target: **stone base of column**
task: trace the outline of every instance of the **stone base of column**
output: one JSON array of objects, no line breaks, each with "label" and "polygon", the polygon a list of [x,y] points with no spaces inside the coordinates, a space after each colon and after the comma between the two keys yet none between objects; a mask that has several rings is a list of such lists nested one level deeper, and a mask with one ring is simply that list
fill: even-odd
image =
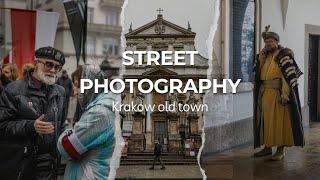
[{"label": "stone base of column", "polygon": [[129,152],[143,152],[144,150],[144,138],[143,134],[132,134],[129,139]]},{"label": "stone base of column", "polygon": [[153,151],[154,147],[154,142],[152,140],[152,133],[151,132],[147,132],[145,133],[146,143],[146,151]]}]

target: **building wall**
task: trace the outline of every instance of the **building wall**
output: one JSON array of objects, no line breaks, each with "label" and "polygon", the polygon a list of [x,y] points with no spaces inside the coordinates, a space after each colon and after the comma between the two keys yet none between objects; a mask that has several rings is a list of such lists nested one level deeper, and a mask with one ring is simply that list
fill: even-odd
[{"label": "building wall", "polygon": [[[294,52],[297,63],[300,68],[304,74],[298,79],[299,85],[299,89],[301,104],[303,109],[303,113],[305,124],[308,124],[308,81],[308,40],[306,34],[306,25],[311,25],[316,27],[320,27],[319,10],[320,5],[320,1],[316,0],[301,1],[299,0],[289,0],[288,9],[284,28],[283,25],[281,6],[280,1],[276,0],[261,0],[262,10],[262,15],[261,22],[262,28],[270,23],[272,30],[280,34],[280,43],[284,46],[291,48]],[[320,34],[320,30],[316,30],[311,33]],[[261,47],[263,47],[263,43],[261,40]]]},{"label": "building wall", "polygon": [[[252,141],[252,109],[253,105],[252,96],[252,82],[241,82],[237,90],[237,94],[232,94],[230,88],[228,89],[226,94],[218,93],[220,94],[215,94],[209,93],[205,98],[205,103],[207,103],[209,107],[209,111],[205,113],[205,129],[206,137],[205,146],[203,150],[203,155],[209,154],[225,150]],[[220,9],[220,15],[218,23],[218,31],[216,31],[215,37],[213,43],[214,50],[213,59],[217,62],[213,61],[213,78],[233,78],[233,67],[236,63],[233,62],[233,33],[239,32],[231,32],[230,18],[232,17],[231,9],[232,5],[229,1],[222,1]],[[244,12],[244,6],[243,9],[236,9],[240,12]],[[239,47],[242,43],[237,43]],[[241,36],[236,39],[240,40]]]}]

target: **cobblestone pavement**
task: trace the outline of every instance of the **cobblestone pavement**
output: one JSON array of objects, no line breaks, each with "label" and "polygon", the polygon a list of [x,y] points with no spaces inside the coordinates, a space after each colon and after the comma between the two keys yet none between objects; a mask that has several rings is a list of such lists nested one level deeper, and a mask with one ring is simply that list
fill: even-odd
[{"label": "cobblestone pavement", "polygon": [[118,170],[117,169],[117,174],[116,179],[202,179],[202,175],[200,171],[200,169],[198,165],[167,165],[165,170],[160,170],[161,166],[156,166],[154,170],[149,170],[150,166],[140,165],[131,165],[127,166],[120,166]]},{"label": "cobblestone pavement", "polygon": [[202,162],[202,166],[206,171],[207,179],[219,179],[252,180],[276,179],[305,180],[311,180],[320,179],[320,123],[314,123],[310,125],[310,128],[305,128],[306,145],[304,148],[296,147],[291,147],[286,149],[286,155],[283,161],[271,161],[270,157],[256,158],[252,157],[254,151],[252,146],[244,147],[216,154],[211,156],[203,157]]}]

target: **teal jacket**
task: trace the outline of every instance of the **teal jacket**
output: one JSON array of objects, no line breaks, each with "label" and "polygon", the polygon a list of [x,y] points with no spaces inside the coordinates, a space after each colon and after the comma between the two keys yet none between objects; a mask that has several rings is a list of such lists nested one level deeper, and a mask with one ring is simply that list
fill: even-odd
[{"label": "teal jacket", "polygon": [[67,164],[64,176],[64,180],[70,180],[87,179],[94,180],[107,179],[110,168],[110,161],[112,157],[115,145],[115,112],[112,111],[112,104],[116,99],[116,95],[110,92],[108,93],[100,93],[86,108],[79,121],[75,125],[73,129],[68,129],[63,132],[59,138],[57,144],[60,154],[67,160]]}]

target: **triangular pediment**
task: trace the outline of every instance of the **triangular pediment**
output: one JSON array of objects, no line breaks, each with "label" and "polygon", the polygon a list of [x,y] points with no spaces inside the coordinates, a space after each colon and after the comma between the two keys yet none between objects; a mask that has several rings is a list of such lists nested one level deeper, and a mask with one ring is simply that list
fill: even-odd
[{"label": "triangular pediment", "polygon": [[160,66],[159,66],[157,67],[156,67],[150,70],[143,73],[142,75],[145,76],[174,76],[179,75],[175,72]]},{"label": "triangular pediment", "polygon": [[174,36],[195,36],[195,33],[191,31],[191,28],[189,29],[184,28],[168,21],[162,18],[163,17],[158,17],[157,19],[149,23],[134,30],[129,30],[129,33],[125,34],[126,38],[133,37],[155,36],[167,36],[165,35]]}]

